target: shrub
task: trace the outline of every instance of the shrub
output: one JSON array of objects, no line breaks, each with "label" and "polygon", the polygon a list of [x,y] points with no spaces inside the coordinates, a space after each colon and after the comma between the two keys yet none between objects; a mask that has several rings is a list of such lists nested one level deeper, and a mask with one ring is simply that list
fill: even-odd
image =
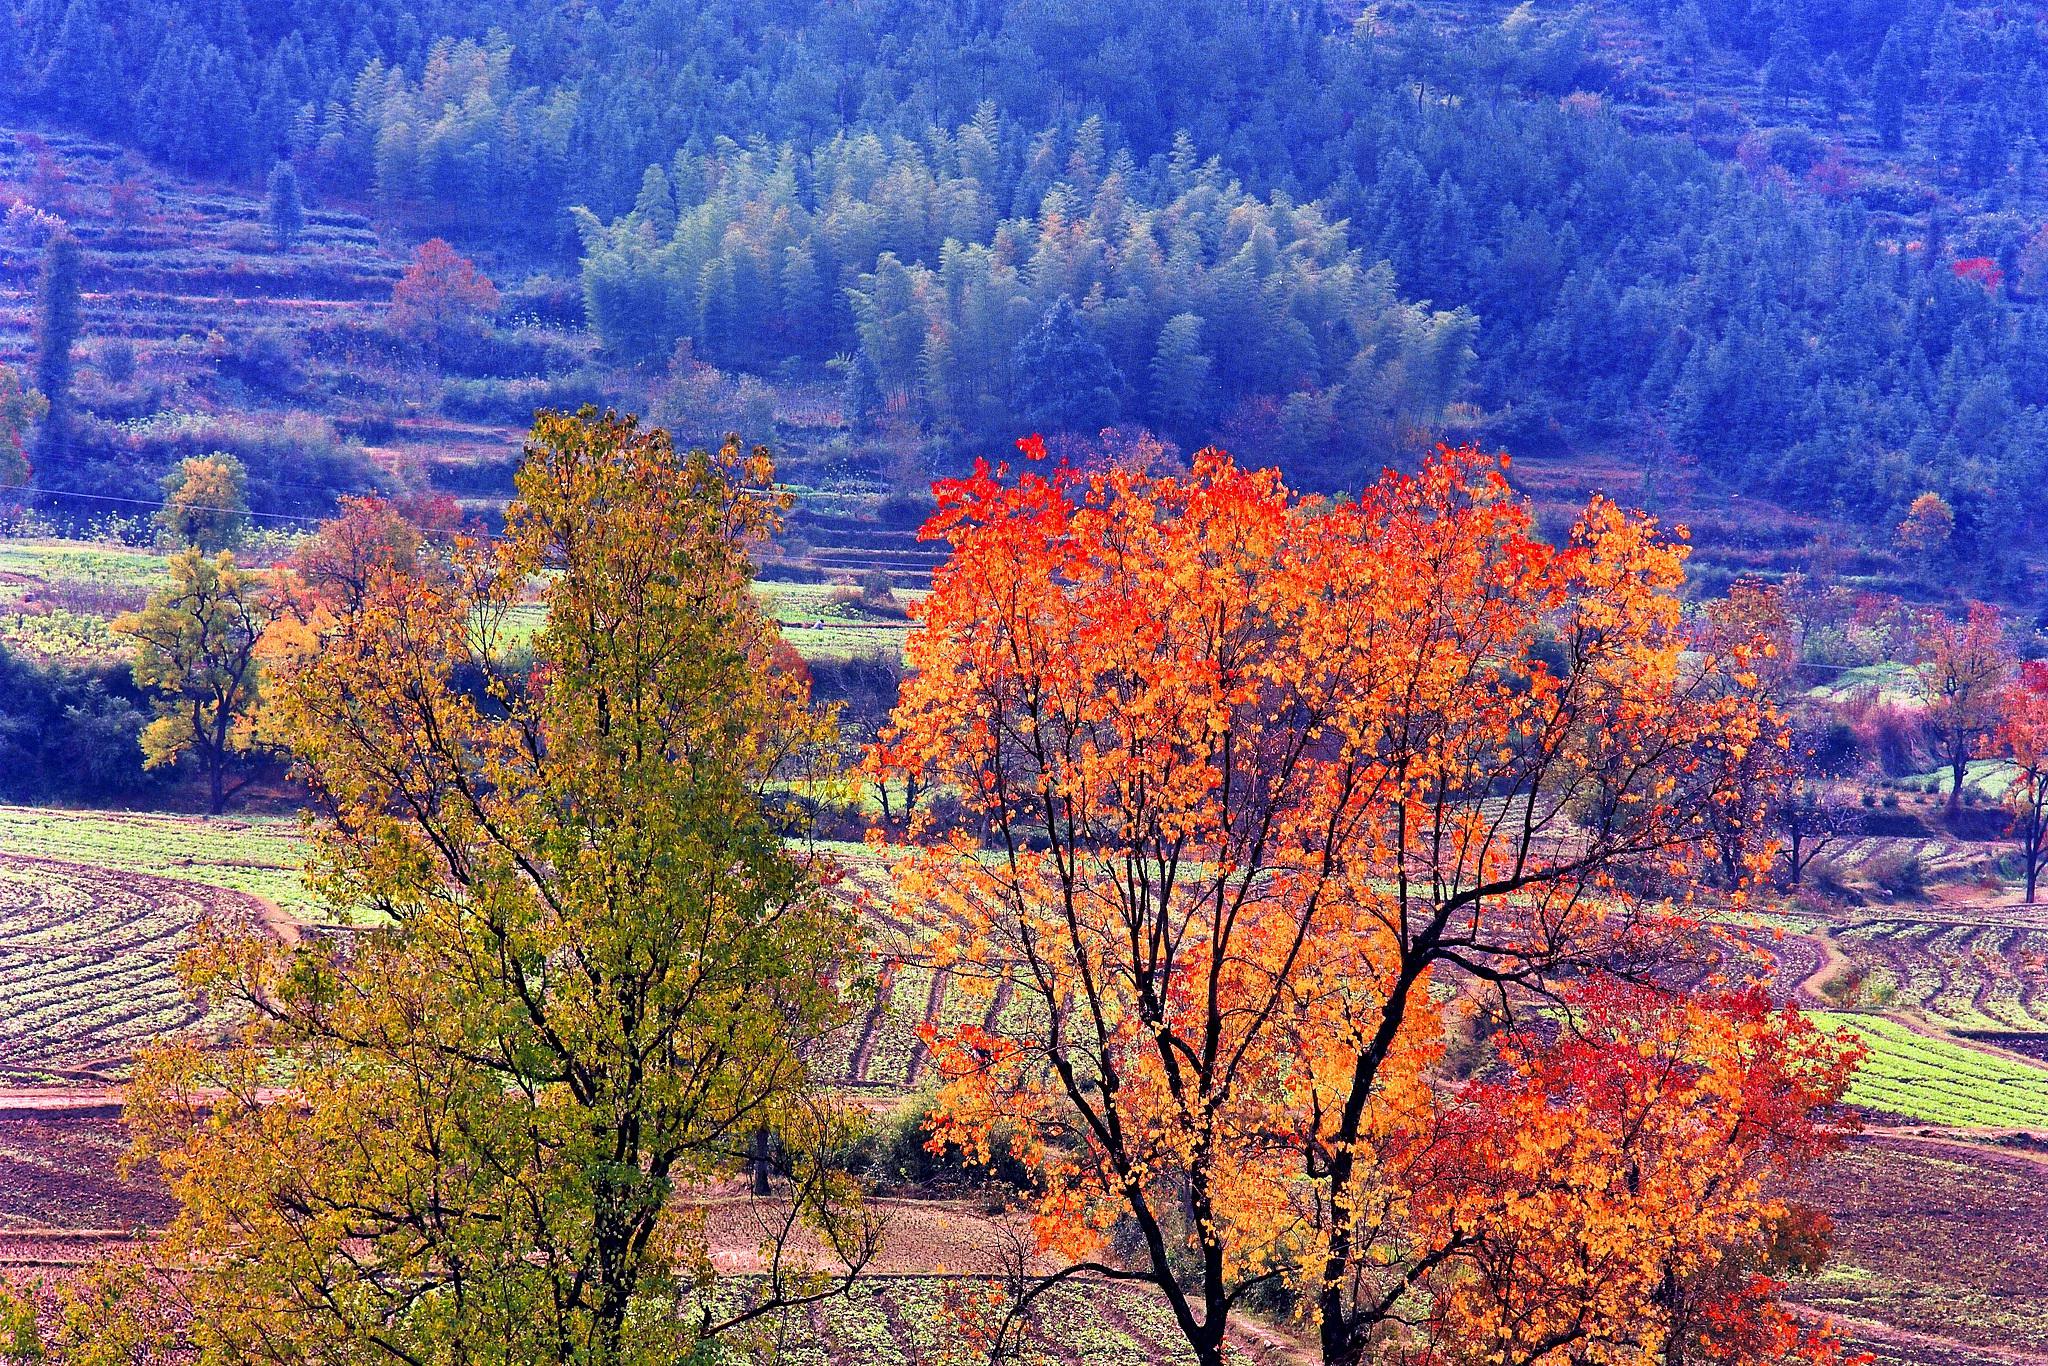
[{"label": "shrub", "polygon": [[94,365],[100,376],[108,383],[119,386],[127,384],[134,378],[136,370],[136,353],[133,343],[124,337],[112,337],[101,342],[95,354]]},{"label": "shrub", "polygon": [[878,568],[865,571],[859,579],[859,603],[863,609],[873,614],[898,617],[905,615],[903,607],[896,597],[892,577],[884,570]]},{"label": "shrub", "polygon": [[215,364],[223,376],[254,387],[285,393],[296,391],[302,384],[307,352],[306,344],[294,333],[280,328],[265,328],[244,333],[222,346]]},{"label": "shrub", "polygon": [[580,331],[585,325],[584,290],[580,279],[565,276],[537,275],[502,290],[498,318],[513,324],[536,324]]},{"label": "shrub", "polygon": [[502,422],[523,426],[529,424],[538,409],[573,411],[585,405],[605,407],[607,396],[601,378],[588,372],[552,379],[452,379],[444,381],[441,407],[449,415],[476,421]]},{"label": "shrub", "polygon": [[998,1134],[991,1146],[993,1163],[987,1168],[967,1164],[958,1146],[947,1145],[942,1152],[932,1152],[926,1145],[933,1098],[925,1093],[910,1098],[879,1119],[848,1156],[848,1167],[884,1190],[945,1186],[960,1189],[990,1188],[1020,1192],[1031,1188],[1031,1175],[1011,1154],[1007,1134]]},{"label": "shrub", "polygon": [[127,443],[135,459],[158,477],[186,456],[223,452],[239,459],[248,472],[249,505],[258,510],[326,512],[334,493],[376,488],[383,481],[359,445],[344,440],[328,420],[305,413],[265,414],[261,418],[193,413],[170,413],[126,426]]},{"label": "shrub", "polygon": [[1866,867],[1874,885],[1891,896],[1901,899],[1918,899],[1925,895],[1925,865],[1919,854],[1911,850],[1889,851],[1872,860]]}]

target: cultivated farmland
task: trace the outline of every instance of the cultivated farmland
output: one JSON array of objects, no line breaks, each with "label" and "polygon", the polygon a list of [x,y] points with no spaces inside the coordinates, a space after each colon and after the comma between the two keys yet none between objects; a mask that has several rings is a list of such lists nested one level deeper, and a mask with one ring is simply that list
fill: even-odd
[{"label": "cultivated farmland", "polygon": [[1850,1028],[1870,1050],[1847,1094],[1850,1102],[1911,1119],[1946,1125],[2048,1128],[2048,1071],[1987,1051],[1917,1033],[1897,1021],[1877,1016],[1820,1013],[1815,1017],[1824,1024]]},{"label": "cultivated farmland", "polygon": [[0,935],[0,1060],[0,1085],[99,1083],[120,1070],[140,1045],[208,1024],[214,1013],[185,995],[173,969],[191,928],[205,918],[250,922],[264,915],[260,903],[245,895],[184,881],[15,855],[0,855],[0,904],[7,911]]},{"label": "cultivated farmland", "polygon": [[300,918],[318,918],[318,907],[300,880],[304,849],[296,820],[274,817],[207,819],[161,813],[86,811],[0,805],[0,854],[29,856],[91,866],[110,872],[155,874],[160,880],[189,883],[258,898]]}]

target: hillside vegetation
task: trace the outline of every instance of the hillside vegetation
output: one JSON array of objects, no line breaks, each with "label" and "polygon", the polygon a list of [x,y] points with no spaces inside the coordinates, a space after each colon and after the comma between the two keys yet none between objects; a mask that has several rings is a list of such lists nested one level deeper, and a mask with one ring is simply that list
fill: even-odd
[{"label": "hillside vegetation", "polygon": [[[1787,4],[1376,6],[1361,16],[1308,4],[888,5],[594,3],[571,25],[547,5],[274,7],[70,0],[17,9],[6,51],[24,112],[122,138],[168,166],[254,188],[281,157],[294,164],[331,251],[362,222],[320,208],[345,203],[413,240],[440,231],[478,254],[506,292],[505,323],[589,324],[618,376],[609,385],[550,334],[467,358],[400,356],[405,383],[363,380],[364,442],[374,448],[417,416],[420,445],[469,448],[479,415],[516,422],[538,402],[609,396],[780,442],[808,462],[800,484],[902,494],[1016,433],[1144,425],[1186,449],[1216,439],[1313,484],[1344,486],[1448,430],[1532,454],[1596,451],[1851,525],[1880,552],[1916,497],[1933,491],[1953,510],[1952,531],[1917,569],[1930,582],[2028,598],[2044,461],[2044,336],[2029,265],[2040,208],[2038,38],[2000,10],[1896,0],[1835,8]],[[315,301],[369,287],[388,260],[344,286],[293,286]]]}]

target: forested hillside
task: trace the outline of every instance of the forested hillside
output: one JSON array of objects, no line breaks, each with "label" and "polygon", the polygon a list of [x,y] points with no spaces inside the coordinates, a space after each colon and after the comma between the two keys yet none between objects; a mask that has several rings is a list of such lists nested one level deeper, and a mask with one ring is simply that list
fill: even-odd
[{"label": "forested hillside", "polygon": [[577,274],[603,354],[656,393],[707,362],[764,386],[832,384],[850,448],[874,467],[945,469],[1025,428],[1145,427],[1186,447],[1214,440],[1313,484],[1338,487],[1446,432],[1537,454],[1603,451],[1846,521],[1881,549],[1919,494],[1940,494],[1954,530],[1925,560],[1930,580],[2026,598],[2048,464],[2048,324],[2043,315],[2043,38],[2017,11],[1916,0],[1831,5],[1702,0],[1462,6],[1056,0],[596,1],[582,5],[196,0],[12,0],[0,4],[0,68],[16,115],[114,137],[175,170],[256,185],[285,158],[314,202],[364,211],[407,242],[443,233],[506,279]]}]

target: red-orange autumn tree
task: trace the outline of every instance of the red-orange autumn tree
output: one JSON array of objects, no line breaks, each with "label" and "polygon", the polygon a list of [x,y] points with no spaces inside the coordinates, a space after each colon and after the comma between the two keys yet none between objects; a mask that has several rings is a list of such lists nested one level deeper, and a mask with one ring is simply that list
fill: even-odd
[{"label": "red-orange autumn tree", "polygon": [[[1199,1361],[1221,1362],[1232,1314],[1249,1294],[1285,1298],[1313,1325],[1329,1364],[1393,1355],[1501,1362],[1644,1360],[1698,1337],[1716,1314],[1770,1327],[1768,1347],[1820,1351],[1754,1302],[1760,1284],[1727,1268],[1765,1265],[1771,1231],[1787,1219],[1770,1180],[1830,1141],[1817,1115],[1846,1085],[1841,1044],[1748,999],[1621,991],[1609,977],[1654,963],[1697,928],[1647,894],[1698,863],[1715,820],[1741,801],[1724,776],[1751,746],[1780,744],[1783,726],[1758,694],[1759,641],[1688,649],[1677,598],[1683,554],[1649,520],[1595,499],[1561,548],[1544,544],[1488,456],[1443,450],[1413,477],[1388,474],[1355,501],[1312,501],[1209,450],[1181,477],[1134,468],[988,467],[944,485],[926,535],[951,545],[907,647],[911,673],[874,765],[958,796],[923,814],[897,867],[903,914],[924,917],[932,958],[991,995],[986,1024],[926,1031],[942,1077],[934,1137],[986,1158],[999,1133],[1036,1176],[1036,1239],[1064,1269],[1026,1284],[995,1331],[1014,1329],[1044,1286],[1080,1275],[1157,1285]],[[1542,993],[1556,1009],[1525,1021],[1478,1081],[1445,1065],[1446,1033]]]},{"label": "red-orange autumn tree", "polygon": [[1950,776],[1946,809],[1952,816],[1960,805],[1970,762],[1983,756],[1983,748],[1998,723],[1999,705],[2013,662],[1998,609],[1988,603],[1971,602],[1960,621],[1940,612],[1929,612],[1920,624],[1918,644],[1923,656],[1915,675],[1937,757]]},{"label": "red-orange autumn tree", "polygon": [[2042,874],[2048,870],[2048,661],[2033,660],[2021,665],[2005,697],[1996,738],[1998,752],[2014,766],[2005,794],[2005,803],[2012,816],[2011,831],[2020,847],[2025,903],[2036,903]]},{"label": "red-orange autumn tree", "polygon": [[460,334],[475,331],[498,305],[499,295],[494,283],[479,272],[471,260],[458,254],[445,240],[437,237],[422,244],[409,267],[393,288],[391,318],[399,333],[424,345],[438,358],[448,342]]}]

